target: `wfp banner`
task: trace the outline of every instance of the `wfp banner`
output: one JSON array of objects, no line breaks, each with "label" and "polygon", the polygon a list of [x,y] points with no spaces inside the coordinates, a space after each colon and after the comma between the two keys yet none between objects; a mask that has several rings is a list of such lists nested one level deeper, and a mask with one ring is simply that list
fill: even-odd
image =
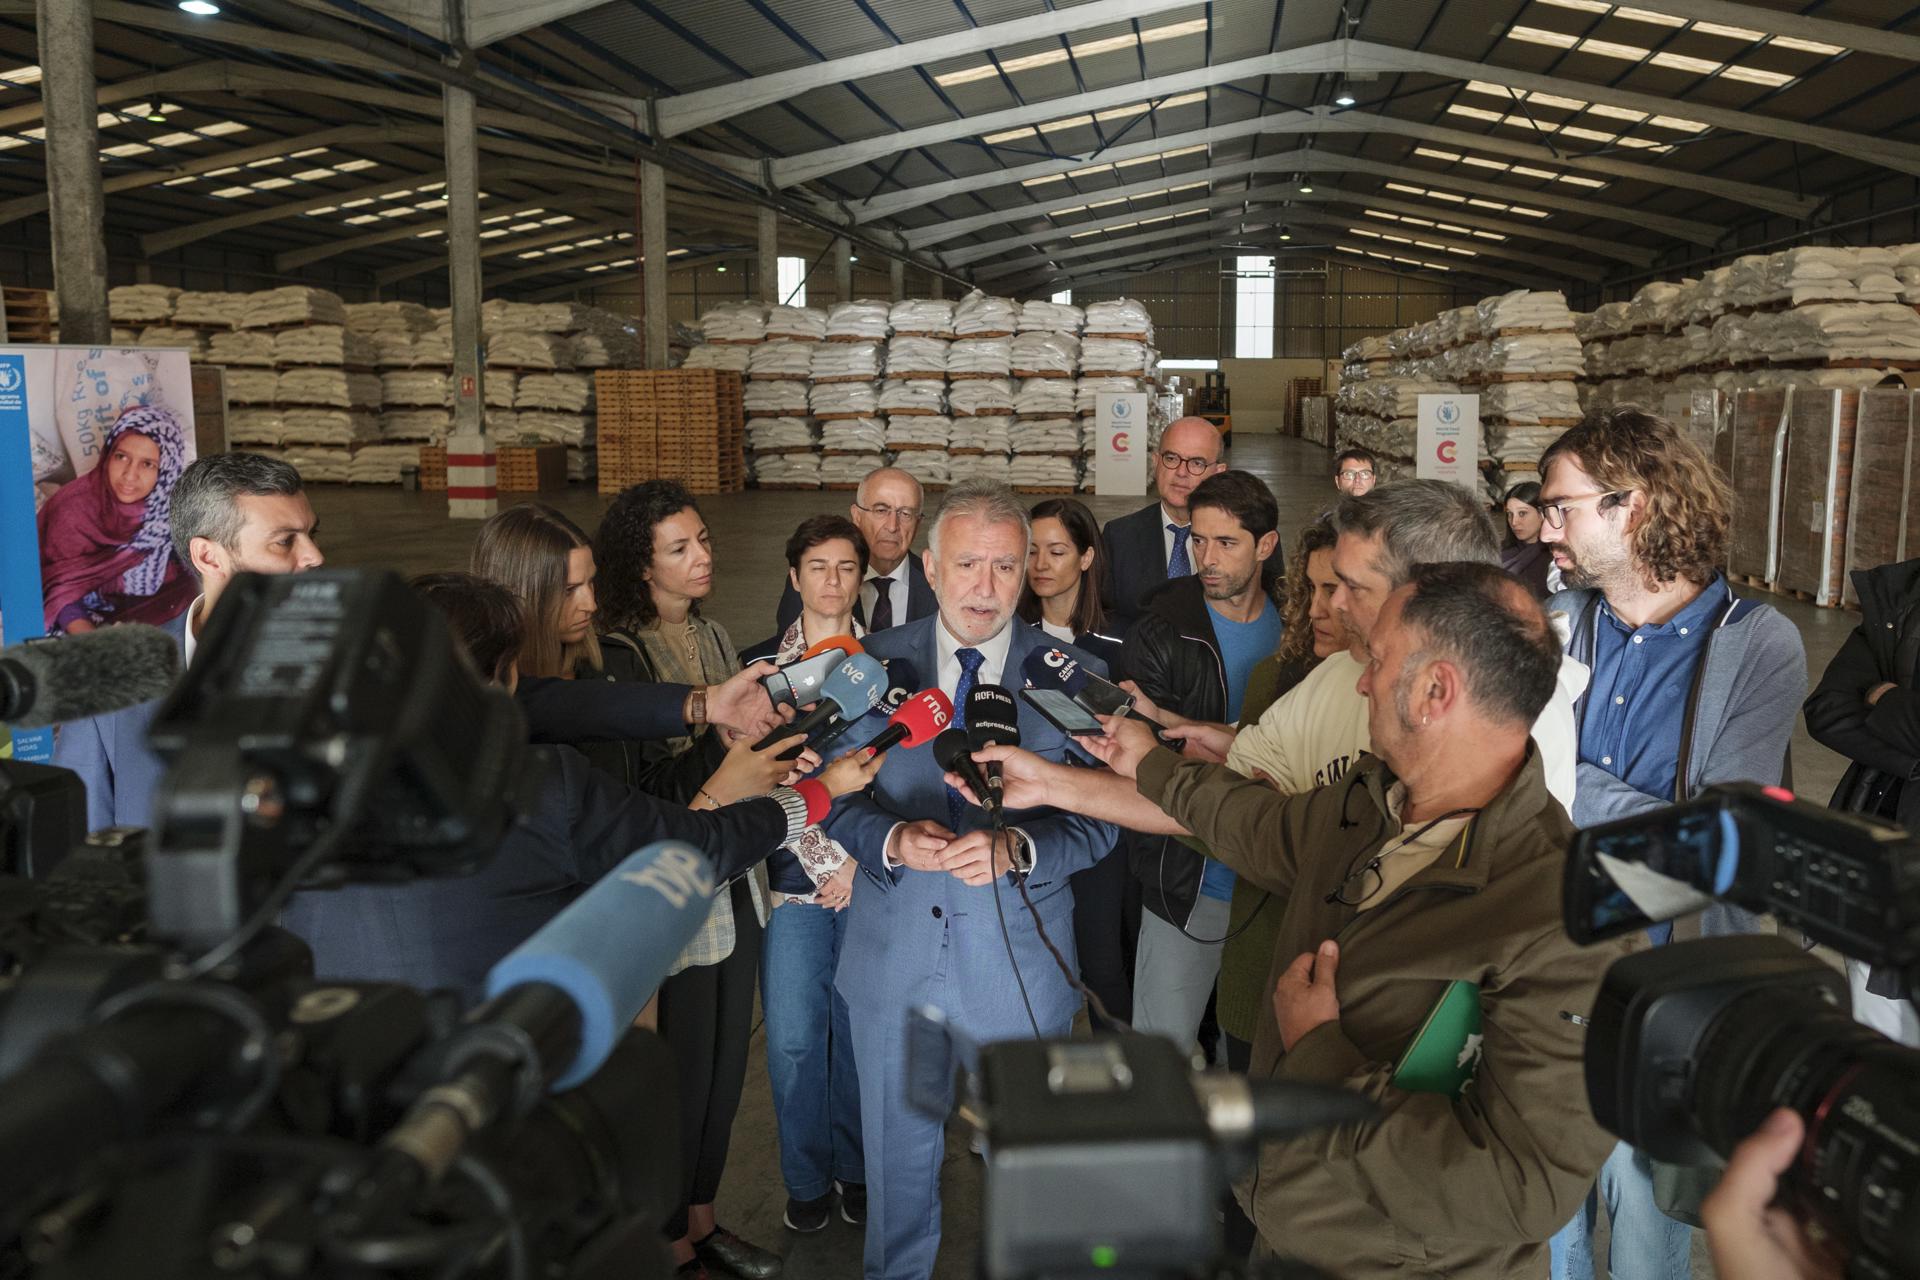
[{"label": "wfp banner", "polygon": [[[195,453],[190,362],[184,350],[24,345],[0,347],[0,569],[0,641],[9,646],[43,635],[78,633],[128,621],[160,625],[180,616],[198,592],[193,574],[173,552],[168,516],[173,485]],[[42,763],[52,756],[52,729],[0,734],[0,754]]]}]

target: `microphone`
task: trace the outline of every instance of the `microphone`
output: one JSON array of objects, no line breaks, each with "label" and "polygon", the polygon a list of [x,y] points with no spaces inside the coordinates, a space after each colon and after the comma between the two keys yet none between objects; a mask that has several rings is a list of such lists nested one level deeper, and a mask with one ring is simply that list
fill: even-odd
[{"label": "microphone", "polygon": [[[1021,739],[1018,720],[1018,706],[1010,692],[996,684],[975,685],[970,694],[966,715],[969,750],[976,751],[991,745],[1019,746]],[[1003,790],[1002,771],[998,762],[988,762],[981,766],[987,790],[982,796],[990,813],[997,815],[1000,810]]]},{"label": "microphone", "polygon": [[[534,1043],[565,1044],[562,1052],[542,1055],[541,1071],[555,1092],[574,1087],[596,1072],[704,923],[716,885],[712,864],[696,846],[663,839],[639,849],[491,968],[486,981],[489,1003],[474,1015],[474,1021],[557,1021],[574,1023],[572,1036],[534,1035]],[[525,1009],[546,1009],[545,1018],[528,1018]]]},{"label": "microphone", "polygon": [[765,749],[773,743],[796,734],[810,734],[838,718],[857,720],[881,701],[887,686],[885,666],[877,659],[863,652],[846,658],[823,681],[819,700],[813,709],[789,724],[777,726],[755,745],[755,750]]},{"label": "microphone", "polygon": [[849,637],[837,637],[832,642],[823,641],[800,658],[765,677],[760,682],[773,705],[803,706],[817,701],[822,684],[831,672],[850,655],[861,652],[858,642]]},{"label": "microphone", "polygon": [[980,764],[972,759],[972,747],[968,730],[956,727],[946,729],[934,740],[933,749],[935,759],[942,769],[960,775],[990,815],[998,811],[998,793],[990,787]]},{"label": "microphone", "polygon": [[[918,673],[911,663],[904,659],[885,659],[888,684],[882,699],[876,708],[891,718],[919,688]],[[855,721],[843,719],[828,727],[810,744],[824,757],[830,747],[852,728]]]},{"label": "microphone", "polygon": [[362,1228],[390,1204],[442,1178],[473,1137],[531,1108],[543,1092],[561,1092],[583,1083],[601,1068],[707,918],[716,883],[712,864],[700,850],[682,842],[658,840],[633,854],[492,967],[485,982],[488,998],[439,1049],[437,1076],[383,1140],[372,1162],[342,1197],[333,1221],[342,1228]]},{"label": "microphone", "polygon": [[105,627],[91,632],[16,645],[0,651],[0,720],[15,728],[28,729],[110,713],[157,698],[169,691],[180,668],[180,647],[168,632],[153,626],[128,623]]},{"label": "microphone", "polygon": [[910,696],[894,713],[885,729],[865,746],[877,754],[890,749],[897,744],[912,748],[922,745],[948,727],[952,718],[952,706],[947,696],[935,686]]},{"label": "microphone", "polygon": [[1090,675],[1078,661],[1057,648],[1032,650],[1023,663],[1022,674],[1027,686],[1041,688],[1057,688],[1077,700],[1081,690],[1087,685]]}]

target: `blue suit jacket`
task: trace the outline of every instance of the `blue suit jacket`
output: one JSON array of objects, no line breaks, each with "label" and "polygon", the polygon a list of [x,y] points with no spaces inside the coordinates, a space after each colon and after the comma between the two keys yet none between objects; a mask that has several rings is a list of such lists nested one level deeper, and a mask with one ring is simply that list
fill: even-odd
[{"label": "blue suit jacket", "polygon": [[[148,733],[161,700],[156,699],[115,712],[59,726],[53,763],[74,771],[85,785],[89,831],[116,826],[151,827],[156,789],[166,768],[148,744]],[[161,627],[184,647],[188,613],[184,612]]]},{"label": "blue suit jacket", "polygon": [[[823,826],[854,856],[865,874],[856,885],[836,980],[837,989],[859,1010],[889,1017],[923,1001],[937,1005],[969,1036],[984,1041],[1031,1035],[1002,937],[992,884],[972,887],[949,874],[886,867],[882,852],[895,823],[923,819],[949,823],[946,787],[930,746],[892,750],[868,791],[839,801]],[[1114,846],[1118,829],[1105,822],[1050,810],[1007,810],[1006,822],[1027,832],[1036,848],[1036,867],[1026,887],[1048,936],[1070,964],[1074,963],[1070,874],[1098,862]],[[1002,880],[998,894],[1022,977],[1044,1029],[1065,1030],[1078,1006],[1079,1000],[1040,940],[1016,887]],[[924,674],[938,671],[933,616],[868,636],[865,650],[882,659],[905,658]],[[1050,760],[1070,762],[1068,739],[1021,699],[1018,714],[1023,746]],[[1015,620],[1003,681],[1016,688],[1025,657],[1036,648],[1060,647],[1052,638]],[[841,739],[853,746],[870,739],[884,721],[874,713]],[[988,826],[985,811],[971,806],[962,814],[959,835]],[[1091,669],[1106,672],[1099,660],[1071,649]]]}]

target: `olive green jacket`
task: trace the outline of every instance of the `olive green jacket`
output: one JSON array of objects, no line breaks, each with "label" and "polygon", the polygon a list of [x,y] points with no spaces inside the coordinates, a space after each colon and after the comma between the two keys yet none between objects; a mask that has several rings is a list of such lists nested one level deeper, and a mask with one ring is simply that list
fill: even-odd
[{"label": "olive green jacket", "polygon": [[[1369,754],[1340,782],[1292,797],[1224,768],[1157,749],[1141,764],[1137,786],[1240,876],[1275,895],[1267,910],[1283,913],[1266,990],[1297,956],[1331,937],[1342,947],[1336,978],[1341,1017],[1308,1033],[1286,1053],[1271,1001],[1262,1007],[1250,1065],[1253,1077],[1346,1085],[1380,1102],[1377,1120],[1263,1147],[1256,1169],[1236,1188],[1268,1247],[1350,1280],[1410,1275],[1476,1280],[1536,1280],[1548,1270],[1546,1239],[1572,1218],[1615,1142],[1590,1115],[1582,1068],[1583,1030],[1562,1014],[1589,1015],[1603,971],[1637,942],[1576,947],[1561,925],[1561,878],[1572,825],[1547,790],[1537,750],[1530,747],[1522,769],[1441,858],[1364,912],[1327,899],[1349,872],[1400,831],[1386,800],[1394,778],[1382,762]],[[1397,1062],[1454,979],[1478,985],[1483,1019],[1478,1070],[1457,1096],[1402,1090],[1392,1083]]]}]

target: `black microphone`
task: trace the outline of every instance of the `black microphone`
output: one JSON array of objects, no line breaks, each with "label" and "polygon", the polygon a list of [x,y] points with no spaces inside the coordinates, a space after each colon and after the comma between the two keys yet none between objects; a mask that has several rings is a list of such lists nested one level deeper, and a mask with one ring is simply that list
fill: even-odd
[{"label": "black microphone", "polygon": [[932,743],[935,760],[943,770],[960,775],[990,814],[998,809],[997,795],[991,791],[979,764],[971,758],[972,747],[967,729],[953,727],[942,731]]},{"label": "black microphone", "polygon": [[170,689],[180,666],[179,645],[169,633],[156,627],[129,623],[105,627],[91,632],[16,645],[0,651],[0,720],[16,728],[28,729],[110,713],[160,697]]},{"label": "black microphone", "polygon": [[[1021,741],[1018,719],[1018,705],[1010,692],[999,685],[979,684],[971,690],[965,715],[970,751],[977,751],[992,745],[1019,746]],[[998,762],[987,762],[981,766],[988,790],[981,796],[990,814],[999,815],[1003,791],[1002,770]]]}]

